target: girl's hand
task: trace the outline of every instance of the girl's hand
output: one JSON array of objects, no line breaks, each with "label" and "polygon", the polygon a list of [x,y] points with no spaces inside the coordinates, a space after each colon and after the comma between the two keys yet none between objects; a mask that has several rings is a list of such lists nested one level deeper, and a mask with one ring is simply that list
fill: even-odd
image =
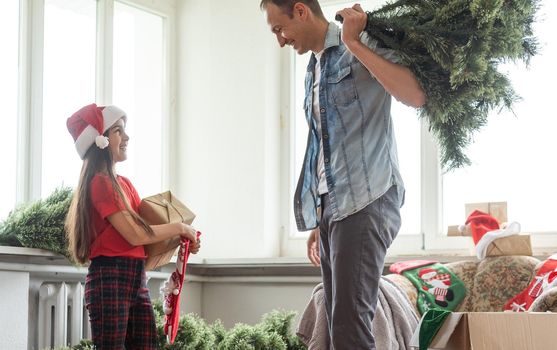
[{"label": "girl's hand", "polygon": [[190,242],[189,249],[190,253],[195,254],[199,251],[201,245],[201,241],[200,240],[197,236],[197,230],[190,225],[183,223],[182,222],[182,227],[183,227],[182,231],[180,234],[182,237],[188,239]]},{"label": "girl's hand", "polygon": [[190,242],[189,249],[190,253],[195,254],[197,254],[201,246],[201,242],[199,238],[197,238],[196,241],[194,241]]}]

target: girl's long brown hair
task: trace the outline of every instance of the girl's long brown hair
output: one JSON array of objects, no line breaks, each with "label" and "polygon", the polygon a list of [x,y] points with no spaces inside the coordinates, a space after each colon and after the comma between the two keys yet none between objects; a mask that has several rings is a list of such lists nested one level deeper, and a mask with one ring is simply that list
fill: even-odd
[{"label": "girl's long brown hair", "polygon": [[[87,263],[89,259],[91,243],[96,235],[95,228],[92,221],[91,181],[95,174],[106,170],[113,187],[117,192],[129,213],[133,218],[148,234],[153,235],[154,233],[151,227],[130,207],[129,202],[123,192],[114,172],[112,155],[109,148],[101,149],[92,144],[85,155],[77,188],[74,193],[65,224],[68,241],[68,249],[72,256],[75,262],[82,264]],[[104,136],[108,136],[109,131],[107,130]]]}]

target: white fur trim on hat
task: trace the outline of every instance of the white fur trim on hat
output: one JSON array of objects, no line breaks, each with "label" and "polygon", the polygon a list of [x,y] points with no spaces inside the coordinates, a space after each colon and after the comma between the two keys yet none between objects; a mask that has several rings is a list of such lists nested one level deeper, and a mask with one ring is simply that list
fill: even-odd
[{"label": "white fur trim on hat", "polygon": [[75,146],[78,153],[82,160],[85,156],[87,151],[94,143],[96,138],[99,134],[95,128],[90,125],[88,125],[81,133],[75,142]]},{"label": "white fur trim on hat", "polygon": [[[96,141],[98,136],[101,136],[96,129],[92,125],[88,125],[81,133],[78,137],[75,142],[75,146],[80,157],[83,160],[87,151],[93,144],[97,144],[98,147],[102,149],[108,146],[108,143],[101,143],[105,147],[101,147]],[[102,111],[103,119],[103,133],[105,132],[120,119],[122,118],[126,119],[126,115],[124,111],[117,107],[112,105],[104,107]]]},{"label": "white fur trim on hat", "polygon": [[126,118],[126,114],[124,111],[117,107],[113,105],[111,105],[104,107],[102,111],[104,122],[104,126],[103,133],[105,132],[115,123],[121,118],[127,119]]},{"label": "white fur trim on hat", "polygon": [[483,260],[486,256],[488,246],[496,239],[505,237],[513,235],[518,235],[521,231],[521,225],[517,222],[511,222],[504,228],[488,232],[483,235],[476,245],[476,254],[479,260]]}]

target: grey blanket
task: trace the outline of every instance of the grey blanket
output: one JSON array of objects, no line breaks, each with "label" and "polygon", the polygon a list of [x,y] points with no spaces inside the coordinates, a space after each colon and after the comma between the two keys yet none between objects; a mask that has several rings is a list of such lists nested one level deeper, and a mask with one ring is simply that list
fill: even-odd
[{"label": "grey blanket", "polygon": [[[419,320],[406,295],[389,279],[382,277],[380,281],[376,313],[372,325],[372,331],[375,337],[376,349],[381,350],[389,350],[410,349],[410,340]],[[323,286],[319,284],[314,289],[310,300],[300,319],[296,332],[302,341],[307,345],[309,350],[324,350],[329,349],[329,335],[327,323]]]}]

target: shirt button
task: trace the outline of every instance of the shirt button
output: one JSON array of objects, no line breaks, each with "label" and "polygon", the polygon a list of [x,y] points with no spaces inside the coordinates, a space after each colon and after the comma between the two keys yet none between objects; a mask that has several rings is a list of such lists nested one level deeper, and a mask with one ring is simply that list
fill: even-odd
[{"label": "shirt button", "polygon": [[324,134],[323,137],[324,139],[328,139],[328,134]]},{"label": "shirt button", "polygon": [[328,157],[327,159],[326,157],[324,160],[325,163],[328,163],[329,161]]},{"label": "shirt button", "polygon": [[320,111],[321,113],[325,113],[325,108],[321,108]]}]

